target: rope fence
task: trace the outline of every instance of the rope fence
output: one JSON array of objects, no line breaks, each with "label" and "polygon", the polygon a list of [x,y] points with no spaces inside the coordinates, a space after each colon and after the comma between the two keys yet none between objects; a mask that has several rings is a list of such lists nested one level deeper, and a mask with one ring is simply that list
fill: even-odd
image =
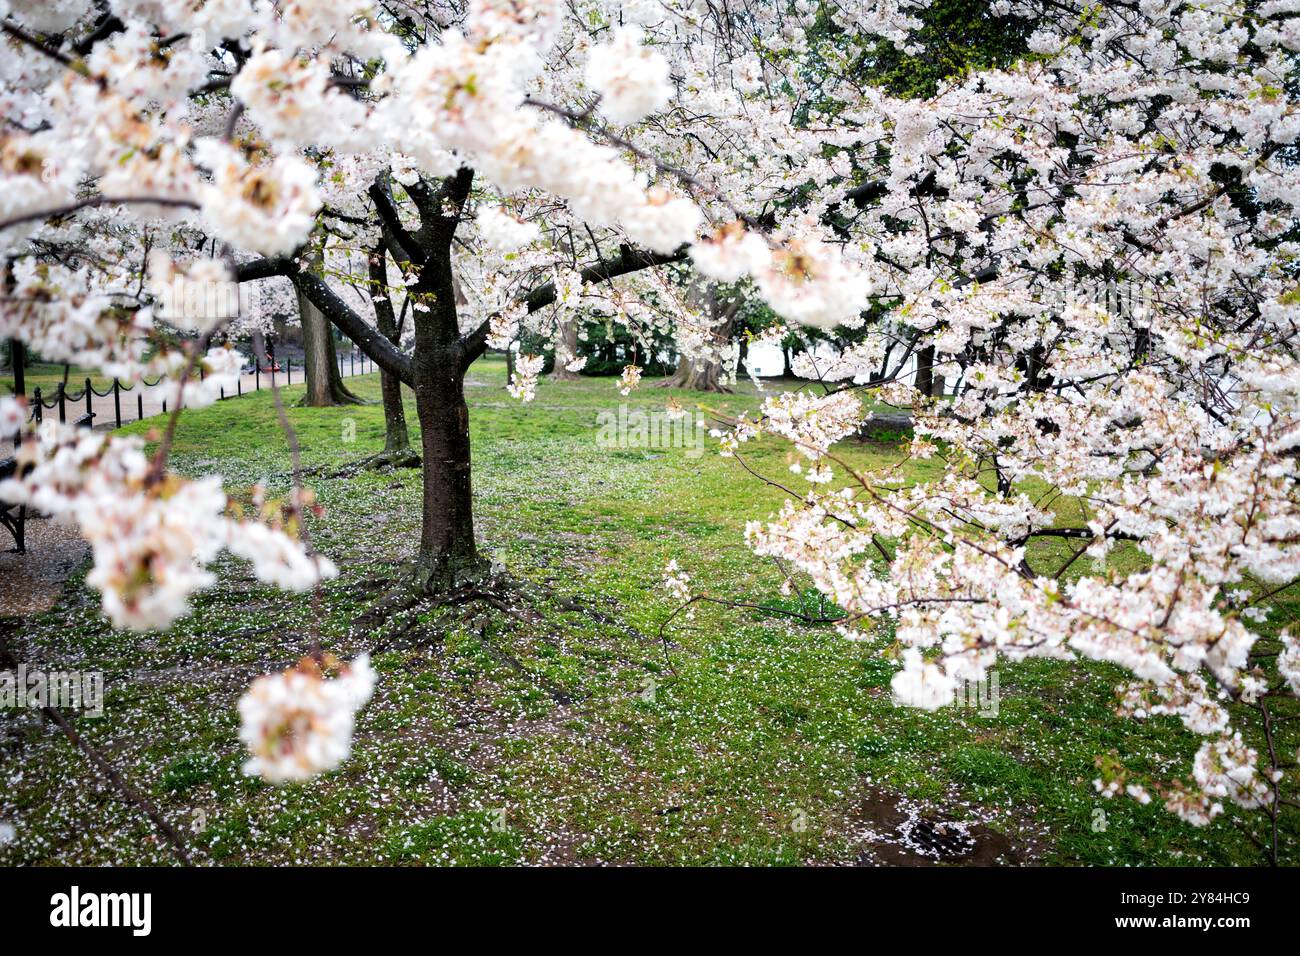
[{"label": "rope fence", "polygon": [[[92,425],[97,415],[94,406],[94,397],[105,398],[113,396],[113,413],[114,429],[145,418],[144,389],[154,387],[164,380],[162,376],[151,382],[146,379],[126,386],[117,377],[102,392],[94,387],[92,378],[86,377],[82,390],[70,393],[63,382],[57,384],[54,395],[47,399],[40,387],[34,388],[29,400],[30,408],[28,420],[39,424],[43,422],[47,411],[57,411],[59,423],[67,423],[70,409],[74,412],[84,401],[84,411],[74,420],[75,424]],[[342,378],[376,372],[374,361],[364,354],[355,351],[337,356],[339,374]],[[255,363],[252,374],[254,379],[252,392],[260,391],[263,374],[269,375],[269,387],[275,388],[277,371],[283,375],[285,385],[293,385],[293,361],[287,359],[283,369],[275,365],[265,370]],[[123,393],[136,392],[135,419],[123,418]],[[243,373],[237,380],[235,394],[227,395],[224,388],[220,389],[220,400],[243,397]],[[167,414],[167,400],[162,399],[161,414]],[[305,374],[299,365],[299,381],[303,380]],[[14,442],[16,447],[22,436],[17,435]]]}]

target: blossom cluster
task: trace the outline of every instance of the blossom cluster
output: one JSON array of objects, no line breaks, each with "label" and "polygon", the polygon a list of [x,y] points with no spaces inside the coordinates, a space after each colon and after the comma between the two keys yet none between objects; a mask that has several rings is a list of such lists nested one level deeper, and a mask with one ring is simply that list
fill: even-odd
[{"label": "blossom cluster", "polygon": [[526,403],[532,401],[535,397],[535,391],[538,379],[544,364],[544,357],[539,355],[520,354],[515,360],[514,371],[507,388],[510,394],[521,401]]},{"label": "blossom cluster", "polygon": [[[378,678],[365,653],[346,666],[327,656],[322,661],[308,656],[291,669],[257,678],[239,701],[240,737],[251,755],[243,769],[246,775],[259,777],[273,784],[304,780],[337,767],[350,755],[356,714],[369,701]],[[325,669],[338,670],[337,676],[327,679]]]},{"label": "blossom cluster", "polygon": [[[265,521],[235,517],[218,476],[189,481],[172,474],[158,473],[139,438],[110,436],[49,421],[26,435],[17,452],[18,475],[0,483],[0,501],[23,505],[73,525],[91,545],[94,564],[86,582],[102,593],[103,612],[115,626],[144,631],[164,628],[188,612],[190,595],[216,580],[207,567],[223,549],[249,560],[258,578],[291,590],[307,590],[337,572],[326,557],[309,553],[288,526],[274,527]],[[5,398],[0,415],[11,427],[19,403]]]},{"label": "blossom cluster", "polygon": [[601,95],[600,108],[603,114],[617,124],[635,123],[666,105],[672,96],[673,89],[670,83],[670,69],[666,60],[654,50],[643,45],[643,31],[635,26],[625,26],[617,30],[610,42],[594,49],[589,56],[586,69],[586,81]]}]

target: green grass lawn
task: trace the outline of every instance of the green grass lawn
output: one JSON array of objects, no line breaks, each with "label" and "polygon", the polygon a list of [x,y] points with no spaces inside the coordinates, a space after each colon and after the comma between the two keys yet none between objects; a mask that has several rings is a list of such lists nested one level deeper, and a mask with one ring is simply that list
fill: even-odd
[{"label": "green grass lawn", "polygon": [[[673,557],[714,595],[772,603],[781,576],[744,548],[743,524],[777,509],[784,497],[712,450],[599,448],[595,416],[621,402],[612,379],[540,384],[537,402],[522,407],[505,393],[503,364],[484,360],[468,376],[478,525],[485,550],[539,589],[540,622],[521,623],[497,614],[446,621],[434,610],[376,627],[355,623],[413,550],[421,517],[418,471],[327,475],[383,445],[380,407],[289,410],[327,515],[313,527],[314,540],[341,568],[318,612],[311,599],[262,587],[232,558],[219,563],[222,585],[196,597],[194,613],[167,633],[116,633],[98,616],[98,597],[75,578],[53,612],[8,626],[28,660],[105,672],[107,716],[75,723],[188,834],[199,859],[219,863],[439,863],[842,864],[896,860],[896,825],[910,815],[970,822],[1003,861],[1123,865],[1252,864],[1261,859],[1230,811],[1208,828],[1195,830],[1156,807],[1099,799],[1092,789],[1097,755],[1118,752],[1128,764],[1169,776],[1183,773],[1198,743],[1174,718],[1136,724],[1113,715],[1114,667],[1042,661],[999,665],[1000,705],[996,718],[965,708],[926,713],[894,706],[887,691],[895,665],[879,655],[888,642],[850,644],[830,629],[712,605],[669,629],[669,668],[658,630],[674,606],[660,588],[663,565]],[[0,818],[15,821],[20,838],[0,853],[0,864],[170,863],[146,819],[123,803],[61,736],[27,712],[0,715]],[[315,625],[327,648],[346,658],[381,646],[377,695],[360,716],[353,755],[340,769],[310,784],[272,787],[242,776],[234,703],[252,678],[300,657]],[[289,485],[289,458],[269,392],[186,414],[175,440],[175,465],[188,474],[219,471],[237,496],[261,479],[282,493]],[[669,396],[735,413],[758,405],[751,386],[730,397],[671,392],[646,384],[625,401],[641,408],[660,407]],[[788,447],[762,440],[746,458],[774,478],[786,475]],[[861,464],[894,460],[896,445],[864,442],[844,451]],[[1297,863],[1295,814],[1284,829],[1285,857]],[[377,400],[377,378],[349,380],[349,387]],[[157,418],[123,430],[143,434],[162,423]],[[816,611],[817,598],[803,594],[792,601]]]}]

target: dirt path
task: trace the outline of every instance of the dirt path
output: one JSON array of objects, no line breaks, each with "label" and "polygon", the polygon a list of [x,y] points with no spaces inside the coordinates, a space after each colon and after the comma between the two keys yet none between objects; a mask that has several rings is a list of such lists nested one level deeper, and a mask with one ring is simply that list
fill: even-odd
[{"label": "dirt path", "polygon": [[[46,518],[29,514],[25,528],[27,552],[22,555],[12,551],[13,542],[6,531],[0,530],[0,617],[16,617],[40,613],[52,607],[61,593],[63,584],[88,554],[89,548],[74,530],[61,526]],[[161,384],[121,392],[121,416],[124,424],[162,414],[163,388]],[[112,430],[117,420],[112,391],[106,396],[94,395],[93,406],[96,430]],[[244,375],[234,397],[257,391],[259,375]],[[85,413],[84,397],[81,402],[69,402],[66,409],[69,421]],[[0,459],[12,456],[15,447],[11,438],[0,441]],[[271,375],[260,375],[262,390],[271,388]],[[294,369],[292,384],[302,383],[301,367]],[[353,377],[350,363],[344,363],[344,377]],[[276,384],[289,384],[283,374],[276,373]],[[57,410],[46,409],[45,415],[57,417]],[[369,362],[366,371],[357,370],[356,375],[369,374]]]},{"label": "dirt path", "polygon": [[[73,529],[59,525],[49,519],[29,517],[25,525],[26,553],[18,554],[11,550],[0,552],[0,617],[18,617],[40,613],[51,608],[59,598],[64,583],[89,553],[89,547]],[[13,544],[6,532],[0,529],[0,547]]]}]

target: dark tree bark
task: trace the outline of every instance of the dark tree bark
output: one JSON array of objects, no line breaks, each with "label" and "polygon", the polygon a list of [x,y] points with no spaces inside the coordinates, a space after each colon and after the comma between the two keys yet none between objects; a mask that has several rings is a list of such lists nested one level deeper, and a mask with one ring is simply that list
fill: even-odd
[{"label": "dark tree bark", "polygon": [[17,396],[26,397],[25,376],[25,344],[17,338],[11,338],[10,343],[10,362],[14,378],[14,391]]},{"label": "dark tree bark", "polygon": [[420,182],[407,190],[421,212],[421,229],[415,237],[420,249],[419,277],[409,294],[428,309],[412,309],[415,340],[410,376],[420,423],[423,466],[423,511],[420,542],[416,560],[416,586],[425,592],[444,592],[486,575],[489,564],[479,556],[474,529],[468,408],[464,396],[464,374],[466,370],[457,313],[457,291],[452,269],[451,249],[460,208],[468,197],[474,173],[464,168],[434,191]]},{"label": "dark tree bark", "polygon": [[924,395],[928,396],[933,394],[934,382],[933,370],[935,359],[935,350],[933,346],[927,346],[917,352],[917,364],[914,383],[916,389]]},{"label": "dark tree bark", "polygon": [[487,564],[479,557],[474,529],[468,408],[463,395],[464,375],[448,351],[439,350],[417,357],[415,367],[417,410],[419,415],[424,466],[423,481],[423,514],[420,545],[417,561],[417,582],[423,589],[435,592],[452,588],[482,575]]},{"label": "dark tree bark", "polygon": [[400,380],[388,372],[381,372],[381,386],[386,432],[384,454],[388,456],[405,455],[411,451],[408,427],[406,421]]},{"label": "dark tree bark", "polygon": [[[426,251],[427,258],[413,293],[431,298],[429,311],[413,310],[415,337],[413,382],[420,425],[424,468],[423,520],[417,565],[419,582],[427,590],[437,591],[452,588],[483,573],[486,564],[478,555],[474,529],[468,408],[464,396],[464,371],[458,349],[459,333],[451,259],[451,241],[457,220],[440,216],[430,232],[436,241]],[[446,187],[447,198],[458,208],[464,201],[470,189],[470,173],[463,169]]]}]

